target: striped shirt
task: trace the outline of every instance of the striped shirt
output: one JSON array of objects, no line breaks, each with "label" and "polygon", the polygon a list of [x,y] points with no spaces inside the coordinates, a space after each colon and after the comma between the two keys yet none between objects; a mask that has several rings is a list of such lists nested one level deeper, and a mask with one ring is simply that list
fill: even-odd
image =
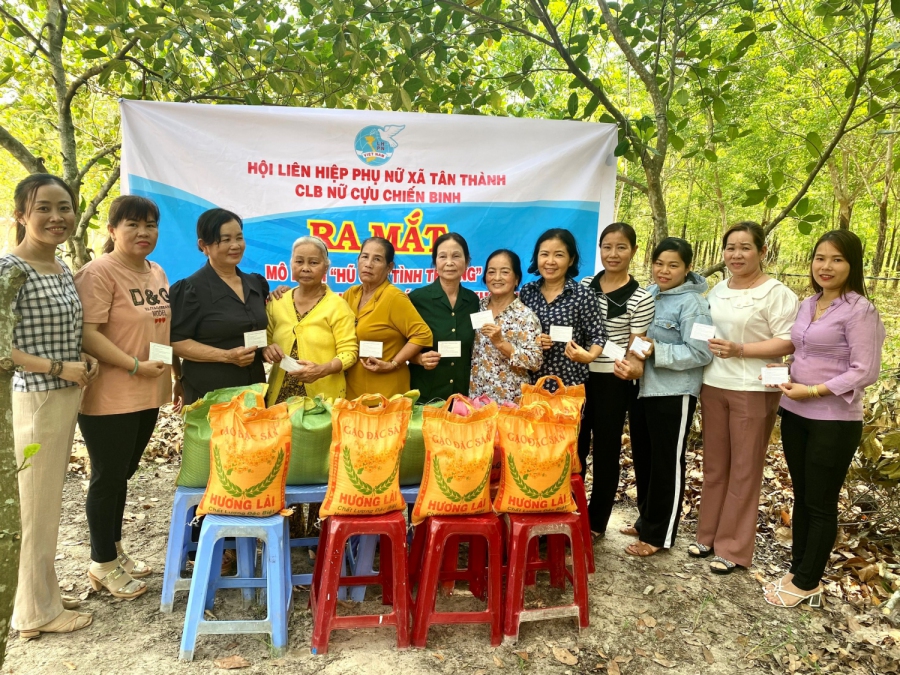
[{"label": "striped shirt", "polygon": [[[611,341],[627,349],[631,334],[645,334],[654,318],[654,302],[652,296],[631,277],[629,283],[609,294],[602,293],[599,283],[603,273],[602,270],[598,275],[585,277],[581,282],[585,287],[594,291],[600,305],[606,330]],[[602,354],[589,365],[590,371],[612,373],[614,368],[614,360]]]}]

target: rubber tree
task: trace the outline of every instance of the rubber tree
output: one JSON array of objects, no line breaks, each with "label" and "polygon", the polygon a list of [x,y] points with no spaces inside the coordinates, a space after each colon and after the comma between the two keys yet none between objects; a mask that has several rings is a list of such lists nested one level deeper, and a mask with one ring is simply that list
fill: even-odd
[{"label": "rubber tree", "polygon": [[18,567],[21,536],[20,508],[17,475],[19,468],[15,459],[12,417],[12,377],[14,366],[11,356],[13,330],[17,320],[11,306],[26,276],[19,270],[15,269],[8,274],[0,275],[0,421],[0,506],[0,668],[3,665],[18,579]]}]

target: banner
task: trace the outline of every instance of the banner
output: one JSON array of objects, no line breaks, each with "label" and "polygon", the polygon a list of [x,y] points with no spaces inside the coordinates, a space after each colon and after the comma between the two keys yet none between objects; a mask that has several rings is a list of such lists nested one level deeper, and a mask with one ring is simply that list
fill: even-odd
[{"label": "banner", "polygon": [[[271,285],[290,282],[291,245],[299,236],[315,235],[327,243],[331,265],[326,282],[339,293],[356,283],[356,261],[361,243],[371,235],[385,236],[397,247],[393,282],[406,291],[435,281],[430,256],[433,239],[451,230],[468,240],[472,261],[463,283],[474,290],[485,290],[480,281],[487,255],[498,248],[511,248],[519,254],[526,271],[538,236],[549,227],[566,227],[575,235],[582,259],[580,275],[591,274],[599,267],[598,231],[612,220],[615,188],[617,129],[611,124],[498,117],[251,106],[204,105],[121,100],[123,137],[122,192],[149,197],[160,206],[159,243],[151,258],[163,266],[171,283],[195,272],[206,260],[197,248],[196,220],[203,211],[218,206],[242,216],[247,247],[240,269],[265,275]],[[523,283],[536,278],[526,272]]]}]

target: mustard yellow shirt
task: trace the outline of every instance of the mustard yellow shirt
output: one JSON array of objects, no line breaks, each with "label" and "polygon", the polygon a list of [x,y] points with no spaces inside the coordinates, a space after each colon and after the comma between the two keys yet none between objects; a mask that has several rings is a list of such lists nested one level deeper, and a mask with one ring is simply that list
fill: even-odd
[{"label": "mustard yellow shirt", "polygon": [[[296,339],[298,358],[320,364],[331,362],[336,357],[342,362],[342,370],[305,385],[309,397],[320,395],[326,398],[346,397],[345,371],[356,363],[358,352],[354,313],[342,298],[325,286],[325,295],[311,311],[298,323],[293,301],[293,292],[286,292],[280,299],[269,302],[266,309],[268,317],[267,344],[278,344],[285,354],[289,354]],[[286,373],[275,363],[269,377],[269,386],[267,394],[267,405],[272,405],[277,398]]]},{"label": "mustard yellow shirt", "polygon": [[[391,361],[408,342],[425,347],[431,347],[433,339],[432,333],[405,293],[387,280],[380,285],[371,299],[359,311],[359,304],[362,294],[362,286],[353,286],[344,293],[344,298],[357,318],[356,332],[359,340],[383,342],[382,360]],[[389,397],[410,391],[410,373],[406,363],[400,363],[396,370],[385,373],[373,373],[365,369],[358,361],[347,372],[347,398],[354,399],[366,393],[379,393]]]}]

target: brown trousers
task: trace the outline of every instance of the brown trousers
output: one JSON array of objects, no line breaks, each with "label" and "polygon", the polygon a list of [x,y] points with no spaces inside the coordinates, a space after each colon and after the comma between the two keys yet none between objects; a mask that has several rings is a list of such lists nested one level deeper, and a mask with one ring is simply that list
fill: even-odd
[{"label": "brown trousers", "polygon": [[749,567],[752,561],[756,534],[759,500],[767,447],[777,415],[782,392],[734,391],[703,385],[700,395],[702,419],[703,453],[703,479],[697,533],[698,543],[714,548],[716,555],[742,566]]},{"label": "brown trousers", "polygon": [[22,465],[25,445],[39,443],[41,449],[27,461],[31,465],[18,474],[22,531],[18,581],[12,624],[15,630],[29,630],[45,625],[59,616],[63,610],[59,585],[54,566],[61,513],[63,487],[70,456],[77,414],[82,391],[78,386],[55,390],[13,393],[13,419],[16,461]]}]

